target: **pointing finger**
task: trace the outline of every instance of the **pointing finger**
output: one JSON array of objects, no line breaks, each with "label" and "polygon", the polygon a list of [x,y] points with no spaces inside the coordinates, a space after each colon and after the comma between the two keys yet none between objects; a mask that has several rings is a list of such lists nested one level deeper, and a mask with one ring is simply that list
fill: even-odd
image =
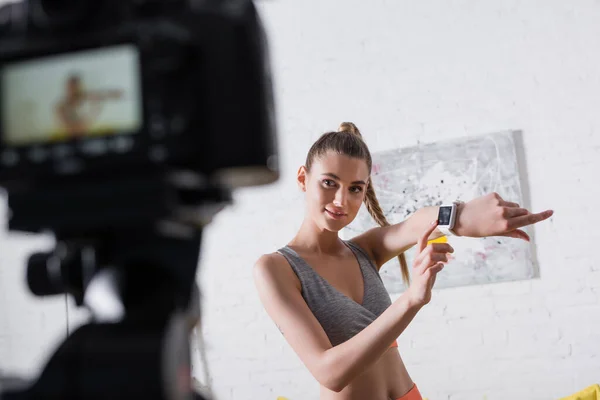
[{"label": "pointing finger", "polygon": [[420,254],[427,246],[428,239],[435,230],[438,224],[438,220],[436,220],[432,222],[428,228],[422,235],[419,239],[418,244],[418,248]]},{"label": "pointing finger", "polygon": [[549,218],[553,215],[553,210],[548,210],[543,212],[535,214],[531,214],[513,218],[508,221],[509,226],[509,230],[513,230],[522,227],[540,222]]}]

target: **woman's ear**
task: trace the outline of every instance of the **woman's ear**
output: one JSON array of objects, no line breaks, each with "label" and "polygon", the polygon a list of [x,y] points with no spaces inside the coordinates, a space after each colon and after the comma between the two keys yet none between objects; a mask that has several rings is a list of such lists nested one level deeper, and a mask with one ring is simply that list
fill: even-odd
[{"label": "woman's ear", "polygon": [[297,173],[297,179],[298,187],[304,192],[306,191],[307,177],[307,173],[308,173],[306,168],[303,164],[299,169]]}]

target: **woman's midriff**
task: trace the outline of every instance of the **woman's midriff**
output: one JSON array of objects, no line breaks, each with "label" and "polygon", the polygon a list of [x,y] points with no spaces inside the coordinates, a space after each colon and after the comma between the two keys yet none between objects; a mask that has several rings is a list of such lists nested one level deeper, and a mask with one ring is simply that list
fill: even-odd
[{"label": "woman's midriff", "polygon": [[338,393],[332,391],[324,387],[320,388],[320,400],[362,400],[366,399],[381,400],[397,399],[405,394],[413,387],[413,383],[407,371],[396,347],[390,347],[378,361],[351,382],[348,386]]}]

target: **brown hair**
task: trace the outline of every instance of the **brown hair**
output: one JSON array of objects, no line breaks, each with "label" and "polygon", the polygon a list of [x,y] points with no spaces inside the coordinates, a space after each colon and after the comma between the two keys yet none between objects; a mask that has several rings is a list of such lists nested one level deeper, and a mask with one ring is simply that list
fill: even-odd
[{"label": "brown hair", "polygon": [[[306,169],[310,171],[313,161],[322,157],[329,151],[333,151],[350,157],[364,160],[367,164],[370,176],[372,167],[372,160],[370,152],[357,127],[352,122],[343,122],[339,127],[337,132],[328,132],[324,134],[313,144],[308,153],[305,165]],[[367,187],[364,202],[369,213],[380,226],[390,226],[379,204],[371,179],[370,178]],[[400,263],[403,280],[407,284],[411,281],[406,260],[404,253],[400,253],[398,257]]]}]

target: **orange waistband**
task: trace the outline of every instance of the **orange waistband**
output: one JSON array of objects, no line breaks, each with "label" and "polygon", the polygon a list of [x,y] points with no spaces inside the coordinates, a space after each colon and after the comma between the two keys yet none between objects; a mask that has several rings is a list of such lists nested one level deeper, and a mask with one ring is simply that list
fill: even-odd
[{"label": "orange waistband", "polygon": [[396,399],[397,400],[423,400],[423,399],[416,385],[416,383],[411,390],[407,393],[401,397]]}]

